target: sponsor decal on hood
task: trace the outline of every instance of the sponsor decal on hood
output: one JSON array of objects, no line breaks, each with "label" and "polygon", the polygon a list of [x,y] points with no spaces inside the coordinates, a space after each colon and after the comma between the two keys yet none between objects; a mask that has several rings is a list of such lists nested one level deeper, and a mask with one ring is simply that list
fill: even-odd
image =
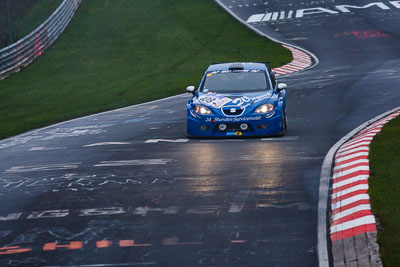
[{"label": "sponsor decal on hood", "polygon": [[206,94],[208,95],[203,95],[198,97],[198,101],[202,104],[216,108],[220,108],[226,104],[232,101],[232,99],[220,94]]},{"label": "sponsor decal on hood", "polygon": [[222,118],[218,118],[218,117],[211,119],[213,118],[208,118],[207,117],[206,122],[213,122],[211,123],[218,122],[231,122],[236,123],[245,122],[256,121],[260,121],[262,117],[260,116],[255,116],[251,117],[245,117],[237,118],[239,117],[231,118],[233,117]]},{"label": "sponsor decal on hood", "polygon": [[209,94],[202,95],[197,98],[198,102],[204,105],[213,107],[214,108],[220,108],[224,106],[229,103],[241,107],[246,107],[250,105],[261,101],[267,99],[271,98],[272,93],[268,93],[259,95],[251,96],[242,96],[228,95],[226,96],[222,94],[208,93]]}]

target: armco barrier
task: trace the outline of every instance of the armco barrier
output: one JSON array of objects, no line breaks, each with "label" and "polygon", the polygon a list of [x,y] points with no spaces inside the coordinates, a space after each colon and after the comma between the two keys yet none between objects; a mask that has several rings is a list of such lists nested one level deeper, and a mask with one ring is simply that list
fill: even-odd
[{"label": "armco barrier", "polygon": [[51,46],[63,31],[71,20],[80,4],[82,0],[63,0],[59,7],[55,10],[49,18],[32,32],[18,41],[0,50],[0,80],[4,79],[14,72],[18,72],[23,67],[25,67],[31,63],[36,58],[42,54],[44,50]]}]

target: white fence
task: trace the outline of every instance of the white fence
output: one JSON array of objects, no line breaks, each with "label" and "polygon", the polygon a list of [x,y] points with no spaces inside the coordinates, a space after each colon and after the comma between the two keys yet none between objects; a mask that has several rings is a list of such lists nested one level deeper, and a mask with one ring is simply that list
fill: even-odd
[{"label": "white fence", "polygon": [[31,63],[36,58],[42,54],[44,50],[51,46],[63,31],[71,20],[80,4],[82,0],[64,0],[56,10],[52,14],[49,18],[32,32],[18,41],[0,50],[0,80],[4,79],[14,72],[18,72],[23,67],[25,67]]}]

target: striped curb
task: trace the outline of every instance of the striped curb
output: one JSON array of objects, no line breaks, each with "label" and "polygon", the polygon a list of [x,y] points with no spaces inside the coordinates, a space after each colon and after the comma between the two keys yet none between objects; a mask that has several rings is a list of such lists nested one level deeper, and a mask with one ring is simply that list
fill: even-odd
[{"label": "striped curb", "polygon": [[377,121],[362,130],[349,140],[340,146],[335,156],[333,170],[331,194],[330,235],[332,243],[333,258],[334,266],[382,266],[379,254],[378,246],[376,242],[376,221],[371,209],[368,192],[368,180],[370,172],[368,156],[369,154],[369,146],[375,135],[381,132],[384,125],[391,120],[400,115],[400,110]]},{"label": "striped curb", "polygon": [[306,53],[300,50],[293,47],[287,45],[283,45],[285,48],[290,50],[292,54],[293,58],[292,62],[289,63],[280,67],[272,69],[276,72],[277,76],[289,74],[295,72],[308,68],[313,65],[312,59],[309,54]]}]

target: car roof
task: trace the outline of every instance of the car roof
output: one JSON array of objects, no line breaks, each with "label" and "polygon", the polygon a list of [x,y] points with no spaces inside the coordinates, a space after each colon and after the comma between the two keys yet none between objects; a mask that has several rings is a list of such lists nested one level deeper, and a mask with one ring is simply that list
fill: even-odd
[{"label": "car roof", "polygon": [[244,62],[233,62],[229,63],[217,63],[213,64],[208,67],[207,72],[214,71],[220,71],[229,70],[231,66],[234,66],[235,67],[239,65],[239,66],[243,66],[243,69],[246,70],[259,70],[266,71],[267,69],[266,63],[262,63]]}]

